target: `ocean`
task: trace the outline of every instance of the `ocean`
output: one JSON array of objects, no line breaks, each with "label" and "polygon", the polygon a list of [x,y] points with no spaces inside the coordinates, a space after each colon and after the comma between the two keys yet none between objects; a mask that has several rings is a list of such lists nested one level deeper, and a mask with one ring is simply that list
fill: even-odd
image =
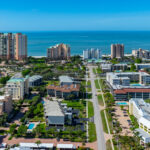
[{"label": "ocean", "polygon": [[50,32],[24,32],[24,34],[26,34],[28,38],[28,56],[46,56],[46,52],[48,47],[56,44],[61,43],[69,44],[71,48],[71,55],[75,55],[77,54],[82,55],[83,50],[90,48],[97,48],[101,49],[103,55],[104,54],[110,54],[110,45],[118,43],[126,45],[125,46],[125,53],[131,53],[132,50],[140,48],[145,49],[149,49],[150,51],[150,31],[65,31],[57,32],[54,31]]}]

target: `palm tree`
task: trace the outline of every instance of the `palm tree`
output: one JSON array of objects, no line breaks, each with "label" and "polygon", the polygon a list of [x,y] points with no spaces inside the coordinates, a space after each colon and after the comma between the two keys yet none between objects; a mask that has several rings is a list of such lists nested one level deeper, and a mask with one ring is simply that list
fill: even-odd
[{"label": "palm tree", "polygon": [[41,144],[41,141],[39,140],[35,142],[37,145],[39,149],[39,145]]}]

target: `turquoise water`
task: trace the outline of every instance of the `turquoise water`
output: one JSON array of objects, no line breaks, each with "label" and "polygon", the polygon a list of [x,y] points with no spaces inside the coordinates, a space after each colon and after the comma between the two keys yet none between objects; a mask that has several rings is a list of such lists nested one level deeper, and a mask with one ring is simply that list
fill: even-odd
[{"label": "turquoise water", "polygon": [[118,102],[115,104],[120,105],[129,105],[125,102]]},{"label": "turquoise water", "polygon": [[141,86],[141,84],[131,84],[131,86]]},{"label": "turquoise water", "polygon": [[98,48],[102,50],[102,54],[110,54],[110,45],[113,43],[123,43],[125,46],[125,53],[131,53],[131,50],[141,48],[146,49],[150,49],[150,31],[96,31],[82,32],[76,31],[73,32],[69,31],[71,32],[24,32],[28,37],[28,55],[31,56],[46,56],[46,49],[50,46],[54,45],[58,43],[65,43],[70,45],[71,47],[71,54],[73,55],[78,54],[82,54],[83,49],[92,48]]},{"label": "turquoise water", "polygon": [[29,124],[28,129],[33,129],[35,125],[36,124],[33,123]]},{"label": "turquoise water", "polygon": [[40,102],[43,104],[46,102],[43,100]]}]

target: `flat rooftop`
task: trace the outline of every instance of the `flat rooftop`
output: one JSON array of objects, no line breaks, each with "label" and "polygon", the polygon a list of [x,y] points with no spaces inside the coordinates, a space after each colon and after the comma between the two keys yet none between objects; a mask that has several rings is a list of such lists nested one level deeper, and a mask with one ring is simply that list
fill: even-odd
[{"label": "flat rooftop", "polygon": [[60,83],[61,82],[69,82],[67,83],[73,82],[73,79],[71,77],[67,76],[59,76]]},{"label": "flat rooftop", "polygon": [[150,120],[150,104],[145,102],[144,100],[139,98],[140,99],[136,98],[132,98],[131,101],[133,101],[136,105],[138,108],[139,109],[142,111],[146,119]]},{"label": "flat rooftop", "polygon": [[141,136],[145,138],[150,138],[150,135],[146,132],[143,130],[139,128],[134,130],[138,132],[139,132],[139,136]]},{"label": "flat rooftop", "polygon": [[30,83],[31,82],[42,78],[43,77],[39,75],[35,75],[30,77],[29,78]]},{"label": "flat rooftop", "polygon": [[46,100],[44,104],[45,111],[45,115],[48,116],[64,116],[64,114],[59,103],[60,102],[54,101]]}]

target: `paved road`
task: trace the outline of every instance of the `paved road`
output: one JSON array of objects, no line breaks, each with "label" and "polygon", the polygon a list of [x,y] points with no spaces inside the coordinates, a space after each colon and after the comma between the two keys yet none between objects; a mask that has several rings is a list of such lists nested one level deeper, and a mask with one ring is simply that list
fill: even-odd
[{"label": "paved road", "polygon": [[103,130],[102,122],[100,114],[100,108],[98,102],[97,95],[96,97],[97,92],[96,94],[95,81],[94,83],[95,76],[92,69],[94,67],[90,66],[87,68],[89,68],[90,76],[91,85],[92,89],[92,100],[94,108],[94,120],[96,127],[97,136],[98,150],[106,150],[106,146],[105,141]]}]

